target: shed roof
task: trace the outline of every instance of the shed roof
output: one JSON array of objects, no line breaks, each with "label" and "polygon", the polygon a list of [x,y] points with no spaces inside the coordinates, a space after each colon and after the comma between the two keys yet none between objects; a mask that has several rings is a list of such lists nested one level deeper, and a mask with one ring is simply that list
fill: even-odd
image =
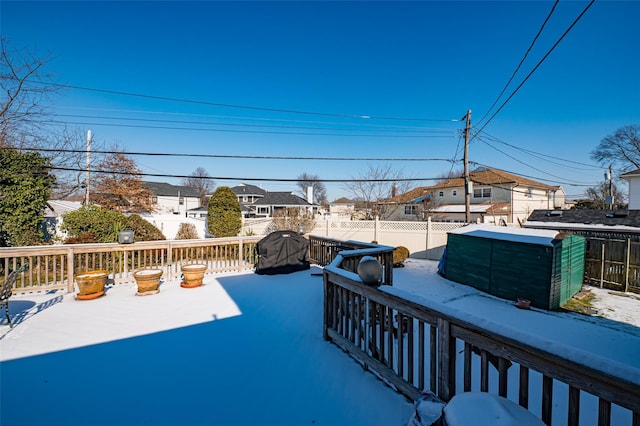
[{"label": "shed roof", "polygon": [[623,226],[640,228],[640,210],[612,210],[590,209],[571,209],[569,210],[534,210],[525,223],[528,225],[533,225],[537,223],[542,223],[546,224],[551,223],[593,225],[603,225],[607,227]]},{"label": "shed roof", "polygon": [[556,238],[558,232],[554,230],[546,230],[518,228],[480,224],[471,224],[449,231],[450,234],[463,234],[468,236],[500,240],[514,242],[532,244],[553,247],[552,241]]}]

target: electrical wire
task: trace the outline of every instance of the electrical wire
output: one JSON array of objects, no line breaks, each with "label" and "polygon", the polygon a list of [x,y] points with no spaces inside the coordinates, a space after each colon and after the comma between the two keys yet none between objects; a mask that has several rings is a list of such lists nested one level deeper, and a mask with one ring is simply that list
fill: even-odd
[{"label": "electrical wire", "polygon": [[[512,174],[522,177],[543,182],[549,182],[559,184],[565,183],[565,181],[558,181],[527,175],[521,174],[506,170],[500,170]],[[473,161],[469,161],[469,163],[482,167],[495,169],[494,167],[486,165],[485,164]],[[589,187],[595,184],[574,184],[568,183],[567,186],[582,187]]]},{"label": "electrical wire", "polygon": [[526,166],[532,169],[545,174],[549,176],[554,177],[559,179],[563,179],[563,181],[571,183],[582,184],[582,182],[578,182],[567,179],[544,171],[516,158],[495,147],[485,140],[483,139],[477,139],[493,149],[510,158],[517,162]]},{"label": "electrical wire", "polygon": [[[49,116],[75,118],[82,118],[106,120],[116,120],[141,122],[183,124],[189,124],[230,126],[247,127],[272,128],[315,130],[348,131],[371,131],[368,129],[344,128],[333,128],[309,126],[290,126],[280,125],[258,124],[243,124],[235,123],[213,122],[178,120],[168,120],[141,118],[118,117],[108,116],[83,115],[71,114],[48,114]],[[391,131],[407,133],[420,133],[425,132],[428,130],[388,129],[381,129],[380,131]],[[429,130],[430,132],[435,133],[447,134],[452,133],[452,130]]]},{"label": "electrical wire", "polygon": [[477,125],[480,125],[484,119],[490,112],[497,103],[513,80],[520,69],[525,60],[532,49],[555,10],[560,0],[556,0],[549,13],[531,43],[529,47],[523,56],[516,68],[513,72],[509,79],[501,91],[487,111],[478,122]]},{"label": "electrical wire", "polygon": [[89,91],[101,93],[133,97],[173,102],[185,103],[230,108],[284,113],[346,118],[369,119],[405,121],[454,122],[459,120],[454,119],[419,118],[417,117],[394,117],[330,113],[288,109],[273,108],[223,103],[170,97],[144,94],[97,88],[65,84],[36,81],[32,81],[32,83],[70,89]]},{"label": "electrical wire", "polygon": [[450,136],[438,135],[402,135],[358,134],[330,133],[304,132],[292,132],[270,131],[237,130],[227,129],[216,129],[206,128],[184,127],[161,126],[122,124],[117,124],[90,122],[52,120],[44,120],[40,123],[47,124],[80,125],[93,126],[100,126],[126,128],[136,128],[155,129],[168,130],[197,131],[230,133],[270,134],[309,136],[329,136],[352,137],[392,138],[445,138]]},{"label": "electrical wire", "polygon": [[410,125],[386,124],[381,124],[373,123],[368,120],[359,123],[334,121],[302,120],[298,119],[261,117],[239,116],[230,115],[190,113],[169,111],[139,110],[106,108],[80,107],[61,105],[54,105],[55,108],[91,111],[114,112],[125,113],[159,115],[170,115],[196,117],[217,118],[239,120],[262,121],[288,122],[295,123],[304,123],[334,125],[344,125],[368,127],[377,127],[422,130],[450,130],[449,128],[439,127],[429,127]]},{"label": "electrical wire", "polygon": [[[397,157],[393,158],[357,157],[314,157],[292,156],[266,156],[244,155],[199,154],[174,153],[142,152],[103,150],[93,150],[92,148],[91,153],[106,154],[122,154],[130,156],[160,156],[183,157],[206,158],[239,159],[255,159],[278,160],[303,160],[336,161],[402,161],[419,162],[434,161],[449,162],[453,160],[442,158],[403,158]],[[50,152],[79,153],[86,153],[88,150],[74,149],[58,149],[36,148],[20,148],[20,150],[27,151]],[[6,147],[0,147],[0,149],[13,149]]]},{"label": "electrical wire", "polygon": [[[213,180],[228,181],[248,181],[271,182],[300,182],[299,178],[265,178],[243,177],[232,177],[210,176],[205,177],[186,175],[160,174],[147,173],[141,172],[137,173],[133,173],[122,171],[91,169],[91,173],[134,176],[162,177],[165,178],[189,178]],[[329,183],[344,183],[367,182],[388,182],[386,183],[399,182],[430,181],[435,181],[441,179],[436,177],[427,177],[425,178],[395,178],[373,179],[317,179],[318,182]],[[48,166],[45,169],[53,170],[79,172],[86,172],[86,169],[80,168]]]},{"label": "electrical wire", "polygon": [[584,15],[596,0],[591,0],[589,4],[585,8],[566,30],[534,67],[518,86],[514,90],[509,96],[484,124],[478,129],[476,133],[480,133],[495,117],[513,97],[528,80],[536,71],[558,45]]},{"label": "electrical wire", "polygon": [[[550,155],[519,147],[515,145],[506,142],[483,131],[482,133],[489,139],[495,142],[499,143],[535,157],[549,161],[549,159],[553,159],[569,163],[585,166],[592,170],[598,170],[602,168],[597,165],[585,163],[580,162]],[[565,164],[556,163],[552,161],[549,162],[560,165],[564,167],[568,167],[573,168],[577,170],[586,170],[588,169],[568,166]]]}]

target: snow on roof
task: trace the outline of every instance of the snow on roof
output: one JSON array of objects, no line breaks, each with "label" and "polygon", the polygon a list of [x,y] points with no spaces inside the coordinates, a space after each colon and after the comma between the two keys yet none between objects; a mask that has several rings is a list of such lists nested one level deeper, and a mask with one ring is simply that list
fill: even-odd
[{"label": "snow on roof", "polygon": [[553,246],[552,242],[556,237],[558,232],[554,230],[529,229],[509,227],[480,224],[473,224],[457,228],[448,232],[452,234],[462,234],[474,237],[486,238],[506,241],[549,246]]}]

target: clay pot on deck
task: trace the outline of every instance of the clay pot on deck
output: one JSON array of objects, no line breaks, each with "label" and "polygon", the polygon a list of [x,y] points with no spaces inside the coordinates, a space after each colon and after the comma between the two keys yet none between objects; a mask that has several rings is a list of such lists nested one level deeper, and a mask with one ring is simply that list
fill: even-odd
[{"label": "clay pot on deck", "polygon": [[201,286],[202,284],[205,272],[207,268],[207,264],[186,264],[181,266],[183,278],[183,280],[180,285],[181,287],[190,288]]},{"label": "clay pot on deck", "polygon": [[95,299],[104,295],[106,283],[108,278],[108,271],[104,270],[93,270],[81,273],[75,276],[75,278],[79,291],[76,295],[76,299],[81,300],[88,300]]},{"label": "clay pot on deck", "polygon": [[516,302],[516,306],[521,309],[529,309],[531,302],[529,299],[523,298],[518,298]]},{"label": "clay pot on deck", "polygon": [[138,292],[135,294],[139,296],[145,295],[149,295],[156,294],[160,291],[159,288],[160,280],[163,274],[163,270],[159,269],[143,269],[136,271],[133,275],[137,284]]}]

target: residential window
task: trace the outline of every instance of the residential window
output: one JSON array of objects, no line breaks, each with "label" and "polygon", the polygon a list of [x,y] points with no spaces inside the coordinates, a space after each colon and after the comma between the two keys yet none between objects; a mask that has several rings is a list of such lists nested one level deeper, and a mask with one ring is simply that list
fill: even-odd
[{"label": "residential window", "polygon": [[417,213],[417,206],[415,205],[405,205],[404,208],[404,215],[416,215]]},{"label": "residential window", "polygon": [[457,190],[452,190],[452,195],[453,197],[457,196]]},{"label": "residential window", "polygon": [[268,214],[269,212],[269,208],[267,207],[258,207],[257,212],[259,214]]},{"label": "residential window", "polygon": [[158,202],[158,198],[157,196],[153,196],[151,200],[152,200],[153,203],[157,203]]},{"label": "residential window", "polygon": [[526,194],[528,198],[532,198],[533,194],[533,190],[532,188],[528,188],[527,190],[527,194]]},{"label": "residential window", "polygon": [[184,205],[184,199],[183,197],[179,197],[179,205]]},{"label": "residential window", "polygon": [[444,191],[439,191],[439,197],[444,197]]},{"label": "residential window", "polygon": [[474,188],[473,193],[473,197],[476,198],[491,198],[491,189],[490,187],[488,188]]},{"label": "residential window", "polygon": [[246,202],[244,203],[248,202],[248,196],[243,196],[242,198],[242,202]]}]

